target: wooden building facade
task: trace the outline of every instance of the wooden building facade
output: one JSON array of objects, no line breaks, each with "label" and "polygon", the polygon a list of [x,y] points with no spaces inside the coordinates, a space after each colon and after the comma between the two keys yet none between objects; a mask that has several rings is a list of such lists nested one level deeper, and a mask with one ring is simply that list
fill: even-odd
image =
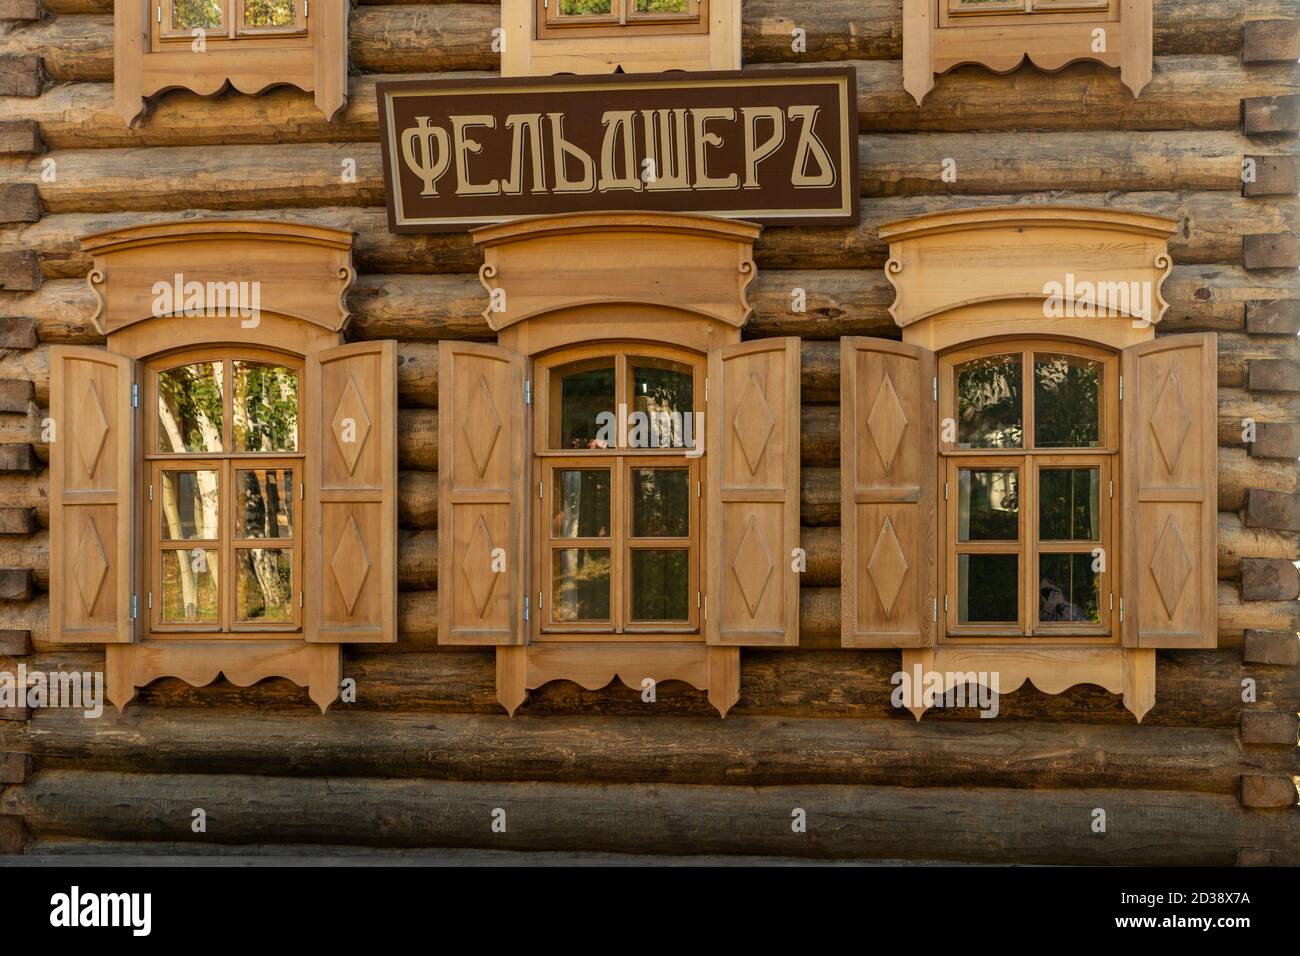
[{"label": "wooden building facade", "polygon": [[[490,850],[1023,863],[1298,865],[1297,756],[1300,679],[1300,187],[1300,32],[1292,0],[644,0],[350,3],[346,0],[0,0],[0,854],[262,854]],[[102,717],[30,694],[102,674]],[[997,675],[996,720],[942,700],[970,676]],[[637,143],[662,146],[646,176]],[[629,408],[657,437],[638,445]],[[915,696],[933,673],[939,698]]]}]

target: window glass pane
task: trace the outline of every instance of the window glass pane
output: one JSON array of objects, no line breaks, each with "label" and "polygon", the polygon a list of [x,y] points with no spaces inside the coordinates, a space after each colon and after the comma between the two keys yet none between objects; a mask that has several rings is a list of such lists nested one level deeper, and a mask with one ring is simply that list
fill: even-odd
[{"label": "window glass pane", "polygon": [[990,13],[1023,12],[1026,8],[1026,0],[949,0],[949,11],[955,14],[972,13]]},{"label": "window glass pane", "polygon": [[251,27],[267,27],[290,26],[295,25],[295,5],[298,0],[244,0],[244,25]]},{"label": "window glass pane", "polygon": [[1092,570],[1094,559],[1090,553],[1071,553],[1067,554],[1040,554],[1039,559],[1040,589],[1038,618],[1040,622],[1064,622],[1101,623],[1098,574]]},{"label": "window glass pane", "polygon": [[1039,538],[1044,541],[1063,540],[1099,541],[1100,520],[1100,470],[1094,467],[1070,469],[1042,469],[1039,474]]},{"label": "window glass pane", "polygon": [[962,448],[1019,448],[1023,444],[1022,413],[1022,357],[1018,354],[980,358],[956,366],[958,445]]},{"label": "window glass pane", "polygon": [[[558,399],[551,415],[558,415],[558,420],[553,420],[551,430],[554,447],[565,449],[586,449],[612,447],[616,441],[616,430],[612,425],[615,406],[615,368],[611,361],[596,367],[587,367],[570,371],[558,368],[553,375],[559,378]],[[602,419],[602,412],[609,416]]]},{"label": "window glass pane", "polygon": [[1101,393],[1103,382],[1103,367],[1101,363],[1073,356],[1036,354],[1034,358],[1034,444],[1038,448],[1097,447],[1101,444]]},{"label": "window glass pane", "polygon": [[610,617],[610,551],[606,549],[560,549],[552,552],[552,620],[560,622],[608,621]]},{"label": "window glass pane", "polygon": [[689,470],[682,468],[640,468],[632,470],[632,487],[633,537],[686,537],[690,534],[689,521]]},{"label": "window glass pane", "polygon": [[219,476],[216,470],[174,471],[161,472],[160,489],[160,524],[162,540],[185,540],[192,539],[215,540],[219,535]]},{"label": "window glass pane", "polygon": [[960,554],[958,558],[958,620],[961,624],[984,623],[1014,624],[1018,622],[1019,592],[1018,555]]},{"label": "window glass pane", "polygon": [[562,16],[577,16],[610,15],[612,11],[612,0],[559,0],[559,11]]},{"label": "window glass pane", "polygon": [[994,469],[958,469],[958,541],[1003,540],[1018,540],[1018,472],[1014,470]]},{"label": "window glass pane", "polygon": [[224,0],[173,0],[172,13],[172,30],[190,30],[196,28],[210,29],[219,28],[222,24],[222,16]]},{"label": "window glass pane", "polygon": [[235,538],[293,538],[294,473],[292,469],[284,468],[237,470],[235,484]]},{"label": "window glass pane", "polygon": [[160,616],[162,623],[219,623],[217,566],[219,559],[218,549],[193,548],[162,551],[161,609]]},{"label": "window glass pane", "polygon": [[608,469],[557,470],[553,473],[554,495],[553,536],[558,538],[591,537],[601,538],[610,536],[610,473]]},{"label": "window glass pane", "polygon": [[632,619],[638,621],[689,621],[688,589],[689,573],[689,552],[683,549],[671,550],[632,549],[631,554],[632,576]]},{"label": "window glass pane", "polygon": [[695,442],[695,423],[692,417],[693,405],[693,374],[690,366],[665,360],[634,358],[629,360],[632,366],[633,412],[638,414],[629,421],[628,444],[633,447],[693,447]]},{"label": "window glass pane", "polygon": [[295,370],[276,365],[235,361],[233,373],[233,427],[235,450],[243,452],[281,452],[297,450],[298,376]]},{"label": "window glass pane", "polygon": [[156,446],[160,453],[222,452],[223,406],[223,370],[221,362],[205,362],[168,369],[158,374],[158,430]]},{"label": "window glass pane", "polygon": [[634,11],[639,14],[683,14],[689,11],[687,0],[634,0]]},{"label": "window glass pane", "polygon": [[290,623],[293,619],[292,551],[281,549],[238,549],[235,554],[236,586],[236,618],[241,622]]}]

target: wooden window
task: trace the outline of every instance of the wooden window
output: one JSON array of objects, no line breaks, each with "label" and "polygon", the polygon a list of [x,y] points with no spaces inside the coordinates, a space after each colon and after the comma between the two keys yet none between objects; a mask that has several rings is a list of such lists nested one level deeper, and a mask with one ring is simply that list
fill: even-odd
[{"label": "wooden window", "polygon": [[151,32],[154,42],[182,41],[188,44],[193,42],[196,31],[201,31],[206,43],[273,37],[306,37],[309,0],[156,0]]},{"label": "wooden window", "polygon": [[701,540],[700,504],[704,482],[701,459],[687,454],[702,445],[696,413],[703,410],[703,357],[659,346],[585,347],[539,359],[534,373],[542,400],[535,416],[537,435],[534,475],[539,491],[536,568],[538,617],[534,636],[539,640],[592,639],[601,635],[655,635],[699,639]]},{"label": "wooden window", "polygon": [[943,490],[939,537],[944,555],[942,588],[947,636],[987,639],[1062,638],[1114,641],[1112,566],[1116,563],[1114,518],[1115,460],[1119,452],[1118,363],[1116,354],[1086,346],[1045,340],[1039,343],[982,345],[953,352],[942,358],[938,397],[942,416],[951,419],[956,434],[940,445]]},{"label": "wooden window", "polygon": [[1108,11],[1112,9],[1114,0],[947,0],[947,11],[949,15],[959,17],[972,16],[1031,14],[1045,14]]},{"label": "wooden window", "polygon": [[637,34],[707,33],[708,0],[536,0],[537,36],[541,38],[578,35],[597,36],[617,36]]},{"label": "wooden window", "polygon": [[302,362],[287,356],[252,351],[235,353],[222,349],[170,355],[149,365],[145,462],[147,481],[149,562],[148,604],[152,631],[158,635],[215,632],[231,635],[299,630],[303,619],[302,540],[304,457],[301,438]]}]

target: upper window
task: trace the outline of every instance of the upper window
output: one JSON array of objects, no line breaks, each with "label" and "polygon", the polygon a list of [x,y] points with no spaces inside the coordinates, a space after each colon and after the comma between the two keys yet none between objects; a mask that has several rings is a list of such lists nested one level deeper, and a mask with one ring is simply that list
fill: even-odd
[{"label": "upper window", "polygon": [[1117,364],[1113,352],[1046,340],[1010,348],[1004,342],[960,350],[942,358],[943,403],[955,434],[941,444],[943,493],[942,536],[948,554],[944,565],[948,636],[986,638],[1063,637],[1107,639],[1112,635],[1109,565],[1114,539],[1112,523],[1115,457],[1118,453]]},{"label": "upper window", "polygon": [[265,36],[306,36],[307,0],[158,0],[153,25],[154,39],[165,41],[176,40],[193,41],[196,31],[202,31],[206,41]]},{"label": "upper window", "polygon": [[297,628],[301,623],[301,503],[303,496],[303,456],[300,450],[300,363],[284,357],[251,353],[238,358],[227,352],[168,357],[150,366],[152,446],[144,454],[148,485],[151,576],[148,601],[153,628],[159,632],[279,630]]},{"label": "upper window", "polygon": [[703,445],[695,413],[701,409],[703,361],[687,353],[652,346],[571,350],[538,360],[538,380],[545,398],[539,411],[536,471],[540,500],[538,580],[546,583],[537,596],[540,614],[537,638],[566,634],[699,633],[700,499],[704,475],[699,455],[687,455]]},{"label": "upper window", "polygon": [[569,35],[575,32],[598,35],[615,36],[630,32],[639,33],[706,32],[708,0],[537,0],[538,37]]},{"label": "upper window", "polygon": [[1112,7],[1114,0],[947,0],[949,14],[956,16],[1033,13],[1039,14],[1080,12],[1107,11]]}]

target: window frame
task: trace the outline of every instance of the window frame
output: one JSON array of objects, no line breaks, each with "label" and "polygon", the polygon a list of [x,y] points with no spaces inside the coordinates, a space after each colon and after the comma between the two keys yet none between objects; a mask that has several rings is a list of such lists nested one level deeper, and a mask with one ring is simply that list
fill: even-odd
[{"label": "window frame", "polygon": [[[539,643],[589,642],[617,644],[621,642],[705,642],[700,606],[705,588],[702,557],[707,540],[702,503],[707,492],[706,453],[691,457],[684,453],[665,453],[664,447],[634,448],[616,446],[609,449],[554,449],[551,414],[558,406],[559,370],[614,358],[616,404],[631,406],[631,358],[662,359],[689,365],[692,370],[692,413],[704,413],[707,355],[692,350],[636,341],[602,341],[565,347],[531,358],[536,400],[533,410],[533,442],[530,471],[539,502],[531,522],[533,542],[530,546],[531,580],[539,602],[528,628],[530,640]],[[688,622],[639,622],[631,620],[631,551],[638,547],[633,541],[656,541],[631,535],[631,472],[638,467],[687,467],[690,494],[689,536],[664,540],[664,548],[678,548],[684,540],[689,554]],[[578,623],[553,620],[551,555],[556,549],[608,547],[611,553],[609,622]],[[608,467],[611,473],[610,536],[604,539],[552,537],[554,471],[592,469]],[[689,589],[696,591],[696,601],[689,600]],[[704,436],[692,435],[697,445]]]},{"label": "window frame", "polygon": [[602,15],[565,16],[559,13],[561,0],[542,0],[534,0],[535,20],[536,24],[535,39],[542,40],[573,36],[600,37],[613,37],[633,35],[659,35],[709,33],[709,0],[686,0],[688,9],[687,13],[635,13],[635,0],[611,0],[611,13]]},{"label": "window frame", "polygon": [[[1120,645],[1121,635],[1115,601],[1123,543],[1119,516],[1123,513],[1120,483],[1123,450],[1119,401],[1120,352],[1092,343],[1046,334],[966,342],[938,354],[938,397],[936,412],[941,422],[938,461],[937,541],[940,553],[938,591],[941,596],[943,625],[936,637],[938,644],[1017,644],[1043,648],[1084,645]],[[956,421],[956,368],[971,359],[1017,353],[1022,356],[1022,448],[965,449],[943,439],[942,419],[949,417]],[[1103,371],[1100,416],[1102,443],[1100,448],[1036,448],[1034,444],[1033,363],[1037,354],[1063,354],[1101,362]],[[1100,624],[1087,626],[1037,620],[1038,560],[1043,553],[1081,553],[1083,544],[1102,548],[1105,562],[1098,581]],[[956,542],[959,474],[962,467],[1015,468],[1019,471],[1018,541],[1012,549],[1011,542]],[[1043,468],[1099,467],[1100,541],[1042,542],[1038,536],[1039,475]],[[1007,554],[1014,551],[1020,556],[1018,618],[1015,628],[1002,624],[959,623],[957,556],[963,553]]]},{"label": "window frame", "polygon": [[1006,0],[995,8],[986,7],[982,4],[965,7],[969,0],[939,0],[939,27],[1029,26],[1035,23],[1055,22],[1060,23],[1088,22],[1100,19],[1112,21],[1119,19],[1119,0]]},{"label": "window frame", "polygon": [[[205,33],[205,42],[222,44],[259,39],[307,39],[309,32],[307,0],[294,0],[295,23],[291,26],[249,27],[242,25],[247,0],[221,0],[223,19],[222,28]],[[193,28],[186,30],[171,26],[176,0],[154,0],[155,13],[150,18],[150,34],[151,48],[157,51],[181,42],[193,42]]]},{"label": "window frame", "polygon": [[[145,514],[142,524],[145,556],[141,566],[147,570],[145,632],[142,639],[171,640],[304,640],[304,526],[308,454],[305,446],[313,424],[305,421],[305,361],[301,355],[248,345],[230,344],[172,350],[144,360],[144,429],[134,453],[141,470],[141,499]],[[261,468],[292,467],[297,484],[294,534],[288,541],[292,551],[293,621],[285,623],[241,622],[236,621],[235,552],[248,545],[234,534],[235,500],[234,473],[251,464]],[[165,622],[162,618],[162,551],[185,550],[183,545],[161,539],[161,473],[165,471],[216,470],[219,474],[218,537],[201,541],[212,543],[218,555],[218,620],[216,624]],[[292,368],[298,375],[296,452],[236,452],[233,446],[234,362],[249,361]],[[159,452],[157,448],[159,378],[162,373],[185,364],[222,362],[222,453]]]}]

